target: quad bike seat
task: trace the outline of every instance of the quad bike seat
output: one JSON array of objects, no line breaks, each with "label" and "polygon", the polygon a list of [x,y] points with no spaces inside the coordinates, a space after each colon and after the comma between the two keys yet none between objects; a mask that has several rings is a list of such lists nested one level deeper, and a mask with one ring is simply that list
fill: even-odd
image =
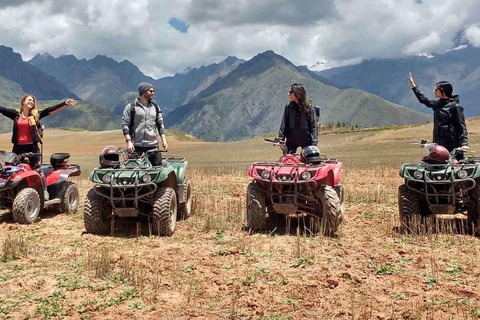
[{"label": "quad bike seat", "polygon": [[54,171],[54,169],[52,165],[47,164],[43,164],[37,169],[43,172],[44,176],[46,176],[53,171]]},{"label": "quad bike seat", "polygon": [[53,168],[63,167],[66,166],[67,163],[70,156],[70,154],[68,153],[53,153],[50,158],[50,163]]}]

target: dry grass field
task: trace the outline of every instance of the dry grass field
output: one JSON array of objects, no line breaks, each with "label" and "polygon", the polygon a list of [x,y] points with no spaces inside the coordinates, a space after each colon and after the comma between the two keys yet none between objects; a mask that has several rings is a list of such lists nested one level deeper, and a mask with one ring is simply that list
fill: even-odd
[{"label": "dry grass field", "polygon": [[[283,225],[271,233],[250,234],[244,229],[245,191],[250,180],[246,173],[250,162],[261,160],[276,160],[280,155],[279,150],[257,139],[228,143],[210,143],[169,138],[171,154],[187,157],[190,164],[187,175],[194,183],[194,215],[178,223],[176,232],[169,238],[149,237],[147,225],[129,221],[117,222],[113,236],[99,236],[84,233],[82,205],[76,215],[44,213],[39,221],[31,225],[15,225],[9,211],[0,212],[0,319],[314,319],[475,319],[480,317],[480,240],[476,237],[453,231],[419,236],[398,233],[397,187],[402,183],[398,171],[402,162],[418,161],[425,151],[410,145],[410,141],[431,138],[432,125],[396,129],[325,135],[321,136],[319,146],[322,153],[339,159],[344,165],[342,177],[346,192],[346,217],[336,237],[285,234]],[[120,131],[100,132],[46,130],[44,153],[48,156],[53,152],[71,152],[71,163],[81,164],[83,173],[75,182],[80,186],[82,200],[92,184],[88,180],[89,171],[96,166],[100,152],[106,144],[124,145]],[[480,151],[480,119],[468,119],[471,149]],[[10,150],[10,134],[2,134],[0,138],[0,149]]]}]

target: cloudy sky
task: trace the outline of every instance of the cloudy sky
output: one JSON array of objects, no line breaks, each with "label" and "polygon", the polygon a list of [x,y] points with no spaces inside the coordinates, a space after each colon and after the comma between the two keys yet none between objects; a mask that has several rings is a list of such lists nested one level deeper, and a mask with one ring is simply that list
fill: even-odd
[{"label": "cloudy sky", "polygon": [[231,55],[247,60],[263,51],[272,50],[298,65],[316,66],[315,69],[357,63],[366,58],[404,57],[409,55],[441,53],[463,45],[480,46],[480,0],[215,0],[0,0],[0,44],[11,47],[28,61],[37,53],[49,53],[56,57],[63,54],[72,54],[79,58],[91,59],[98,54],[106,55],[120,61],[126,59],[137,65],[143,72],[156,78],[174,74],[190,66],[194,67],[219,62]]}]

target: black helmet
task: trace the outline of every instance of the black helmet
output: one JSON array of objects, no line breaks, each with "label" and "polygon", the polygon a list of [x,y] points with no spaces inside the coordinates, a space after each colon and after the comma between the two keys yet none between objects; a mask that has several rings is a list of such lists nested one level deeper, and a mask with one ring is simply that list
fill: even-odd
[{"label": "black helmet", "polygon": [[304,148],[303,147],[301,154],[301,158],[302,162],[307,163],[311,163],[315,164],[321,162],[321,159],[320,152],[317,146],[308,146]]},{"label": "black helmet", "polygon": [[120,165],[120,159],[118,149],[118,147],[111,145],[109,145],[103,149],[99,157],[99,163],[101,168],[112,168],[119,167]]}]

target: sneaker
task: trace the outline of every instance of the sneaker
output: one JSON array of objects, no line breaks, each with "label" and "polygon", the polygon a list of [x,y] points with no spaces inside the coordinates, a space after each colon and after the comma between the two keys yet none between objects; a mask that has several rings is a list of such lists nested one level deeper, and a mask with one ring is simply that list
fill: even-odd
[{"label": "sneaker", "polygon": [[45,201],[48,201],[49,199],[49,195],[48,191],[44,191],[44,197]]}]

